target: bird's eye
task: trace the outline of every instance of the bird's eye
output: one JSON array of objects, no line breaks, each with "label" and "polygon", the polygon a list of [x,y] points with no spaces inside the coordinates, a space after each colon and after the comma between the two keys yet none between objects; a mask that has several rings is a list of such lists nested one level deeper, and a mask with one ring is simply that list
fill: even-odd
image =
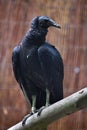
[{"label": "bird's eye", "polygon": [[46,20],[43,21],[48,22],[47,18]]},{"label": "bird's eye", "polygon": [[44,20],[39,22],[40,26],[43,26],[47,24],[48,20]]}]

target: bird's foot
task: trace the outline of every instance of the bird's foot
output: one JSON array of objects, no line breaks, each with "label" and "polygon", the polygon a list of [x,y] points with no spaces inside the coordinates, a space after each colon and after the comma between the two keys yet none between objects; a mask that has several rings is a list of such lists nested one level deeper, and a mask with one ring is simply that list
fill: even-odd
[{"label": "bird's foot", "polygon": [[31,113],[25,116],[22,121],[22,126],[24,126],[26,122],[27,119],[35,113],[32,113],[31,111]]},{"label": "bird's foot", "polygon": [[46,108],[50,105],[46,106],[42,106],[38,111],[37,116],[40,116],[42,111],[44,111],[42,110]]},{"label": "bird's foot", "polygon": [[26,115],[23,119],[22,122],[22,126],[24,126],[26,122],[27,119],[38,111],[36,109],[35,107],[32,107],[30,114]]},{"label": "bird's foot", "polygon": [[26,122],[27,119],[31,116],[37,112],[37,111],[38,110],[34,111],[24,117],[22,121],[22,126],[24,126]]}]

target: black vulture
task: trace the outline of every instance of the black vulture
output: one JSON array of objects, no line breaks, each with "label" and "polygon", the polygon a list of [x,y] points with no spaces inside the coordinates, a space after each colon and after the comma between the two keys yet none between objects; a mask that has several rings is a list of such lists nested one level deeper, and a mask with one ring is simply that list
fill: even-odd
[{"label": "black vulture", "polygon": [[37,110],[41,108],[43,106],[47,106],[56,102],[62,99],[63,97],[63,82],[64,72],[63,61],[59,52],[54,46],[47,42],[46,41],[46,37],[48,30],[49,27],[52,26],[57,28],[61,28],[61,26],[55,22],[55,21],[50,18],[46,16],[38,16],[32,19],[31,26],[29,30],[24,37],[19,45],[16,46],[13,50],[12,57],[12,61],[13,69],[15,77],[28,101],[31,105],[31,113],[33,113]]}]

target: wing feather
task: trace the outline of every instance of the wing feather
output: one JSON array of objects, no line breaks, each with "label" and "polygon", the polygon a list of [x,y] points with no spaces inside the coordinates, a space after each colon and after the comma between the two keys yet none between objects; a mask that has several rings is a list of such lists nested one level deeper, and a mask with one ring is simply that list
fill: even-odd
[{"label": "wing feather", "polygon": [[[63,67],[63,62],[59,52],[56,50],[56,48],[46,44],[46,45],[41,46],[38,50],[39,60],[41,66],[42,72],[43,70],[43,74],[45,81],[44,79],[46,86],[47,84],[47,87],[50,91],[52,94],[52,96],[50,97],[56,98],[54,99],[58,101],[60,97],[61,99],[63,96],[63,80],[64,74],[63,70],[64,72]],[[53,99],[52,100],[53,102]]]},{"label": "wing feather", "polygon": [[14,75],[18,83],[19,81],[20,83],[20,79],[21,75],[20,77],[19,64],[19,58],[20,46],[16,46],[13,50],[12,57],[12,63]]}]

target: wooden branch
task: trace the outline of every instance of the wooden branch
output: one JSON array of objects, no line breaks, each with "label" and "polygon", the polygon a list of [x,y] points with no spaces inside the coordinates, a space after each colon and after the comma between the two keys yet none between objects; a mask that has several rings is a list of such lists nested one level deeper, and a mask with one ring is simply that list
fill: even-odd
[{"label": "wooden branch", "polygon": [[75,93],[68,97],[67,97],[60,101],[48,107],[43,110],[40,116],[37,116],[37,113],[33,115],[29,118],[27,120],[25,126],[22,126],[22,122],[21,122],[10,128],[7,130],[28,130],[26,129],[31,130],[46,130],[47,126],[51,123],[65,116],[80,110],[81,109],[86,108],[87,106],[87,87]]}]

